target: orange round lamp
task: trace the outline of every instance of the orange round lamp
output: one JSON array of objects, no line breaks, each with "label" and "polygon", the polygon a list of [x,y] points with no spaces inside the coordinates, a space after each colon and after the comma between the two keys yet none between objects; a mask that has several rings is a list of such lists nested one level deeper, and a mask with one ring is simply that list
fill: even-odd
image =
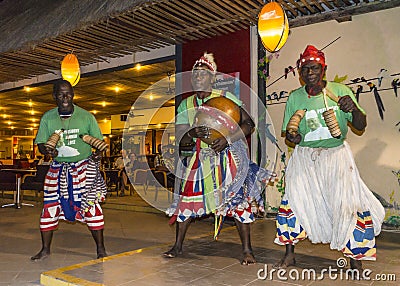
[{"label": "orange round lamp", "polygon": [[289,26],[288,19],[284,10],[280,4],[275,2],[270,2],[263,7],[259,14],[258,21],[258,32],[262,42],[267,51],[272,53],[280,50],[284,45],[288,37],[289,31]]},{"label": "orange round lamp", "polygon": [[61,63],[61,74],[63,79],[68,81],[70,82],[72,86],[74,86],[79,82],[80,78],[80,68],[79,63],[77,58],[74,54],[70,53],[65,56]]}]

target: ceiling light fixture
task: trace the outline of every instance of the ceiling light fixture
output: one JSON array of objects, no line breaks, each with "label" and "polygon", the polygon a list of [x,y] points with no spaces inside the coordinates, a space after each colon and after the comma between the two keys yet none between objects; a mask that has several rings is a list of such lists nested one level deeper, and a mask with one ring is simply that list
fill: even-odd
[{"label": "ceiling light fixture", "polygon": [[276,2],[270,2],[263,7],[259,14],[258,21],[258,32],[261,39],[263,45],[268,52],[272,53],[277,51],[281,49],[286,42],[289,32],[289,28],[288,19],[284,10],[280,4]]},{"label": "ceiling light fixture", "polygon": [[61,74],[63,79],[68,81],[70,82],[72,86],[74,86],[79,82],[80,78],[80,68],[79,63],[77,57],[72,53],[68,53],[64,58],[61,63]]}]

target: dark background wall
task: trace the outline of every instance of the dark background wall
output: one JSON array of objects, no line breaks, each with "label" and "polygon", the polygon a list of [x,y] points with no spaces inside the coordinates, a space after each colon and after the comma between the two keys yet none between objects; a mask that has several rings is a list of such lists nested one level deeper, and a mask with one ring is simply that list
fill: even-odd
[{"label": "dark background wall", "polygon": [[[203,52],[213,53],[215,61],[217,65],[217,71],[224,73],[240,72],[240,80],[247,85],[250,85],[250,30],[241,30],[236,32],[221,36],[215,37],[211,39],[198,40],[185,43],[181,45],[182,72],[191,71],[194,63],[198,59],[205,53]],[[248,106],[250,106],[248,92],[246,89],[241,88],[240,99]],[[189,86],[183,86],[184,90],[188,90]],[[183,84],[190,84],[186,79]]]}]

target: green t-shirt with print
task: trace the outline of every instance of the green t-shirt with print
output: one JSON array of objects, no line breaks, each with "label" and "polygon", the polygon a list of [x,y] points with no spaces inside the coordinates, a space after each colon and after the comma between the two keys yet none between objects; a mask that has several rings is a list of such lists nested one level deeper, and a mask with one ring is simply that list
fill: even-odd
[{"label": "green t-shirt with print", "polygon": [[[341,135],[338,139],[332,137],[325,122],[322,113],[326,110],[323,92],[315,96],[308,96],[304,86],[291,92],[288,98],[286,105],[282,127],[282,131],[286,131],[286,127],[292,115],[298,110],[303,109],[307,110],[299,125],[298,133],[303,137],[298,146],[302,146],[316,148],[330,148],[342,145],[347,135],[348,129],[347,123],[352,121],[352,115],[350,112],[346,113],[339,109],[337,103],[332,100],[326,95],[326,99],[329,109],[333,109],[341,131]],[[365,113],[358,104],[351,89],[345,85],[333,82],[328,82],[326,88],[338,97],[349,95],[353,100],[361,111]]]},{"label": "green t-shirt with print", "polygon": [[51,109],[44,114],[41,119],[40,124],[35,140],[35,144],[45,143],[54,132],[58,132],[62,129],[64,130],[61,134],[60,140],[58,142],[56,148],[58,151],[58,156],[54,159],[59,162],[77,162],[87,158],[92,154],[92,147],[83,141],[79,136],[82,135],[90,135],[99,139],[103,140],[103,136],[95,118],[91,113],[83,109],[78,106],[74,105],[74,111],[70,118],[66,119],[61,119],[58,112],[58,108]]}]

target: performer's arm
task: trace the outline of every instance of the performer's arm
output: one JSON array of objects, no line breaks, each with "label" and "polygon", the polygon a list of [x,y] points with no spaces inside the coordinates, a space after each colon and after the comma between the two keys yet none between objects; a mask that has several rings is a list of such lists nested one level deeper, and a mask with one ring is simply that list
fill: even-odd
[{"label": "performer's arm", "polygon": [[367,124],[366,117],[366,116],[357,106],[349,95],[346,95],[339,98],[338,103],[340,109],[345,112],[351,112],[353,118],[351,123],[354,128],[360,131],[364,130]]}]

